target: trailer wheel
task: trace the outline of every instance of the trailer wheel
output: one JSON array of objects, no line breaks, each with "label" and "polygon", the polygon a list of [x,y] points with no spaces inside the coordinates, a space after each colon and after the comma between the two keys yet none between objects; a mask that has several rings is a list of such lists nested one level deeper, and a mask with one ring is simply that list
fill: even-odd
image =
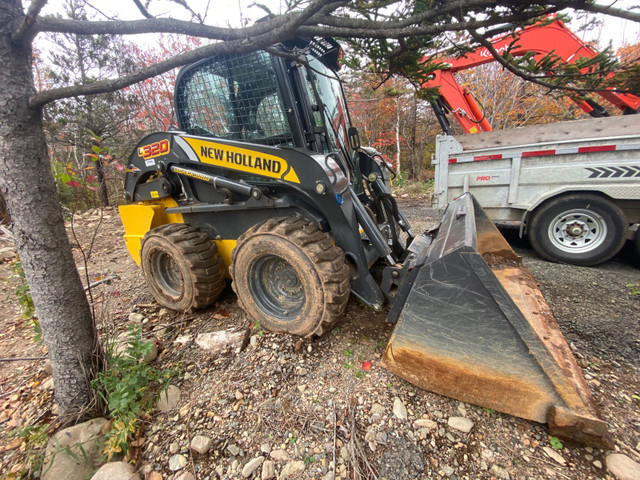
[{"label": "trailer wheel", "polygon": [[141,248],[141,265],[144,277],[154,297],[159,304],[170,309],[181,311],[204,308],[212,304],[218,297],[225,286],[225,269],[221,258],[218,254],[216,245],[207,234],[200,232],[198,228],[185,224],[166,224],[151,230],[143,237]]},{"label": "trailer wheel", "polygon": [[306,337],[323,334],[343,312],[350,294],[350,275],[343,251],[335,245],[331,234],[323,232],[314,224],[299,218],[272,218],[251,228],[239,237],[236,248],[232,252],[231,274],[233,281],[232,285],[242,308],[265,329],[279,333],[286,333]]},{"label": "trailer wheel", "polygon": [[622,247],[626,239],[628,227],[624,214],[617,205],[600,196],[592,194],[572,194],[558,197],[544,204],[534,211],[528,226],[528,233],[531,244],[538,254],[549,260],[559,262],[585,266],[590,266],[605,262],[614,256]]}]

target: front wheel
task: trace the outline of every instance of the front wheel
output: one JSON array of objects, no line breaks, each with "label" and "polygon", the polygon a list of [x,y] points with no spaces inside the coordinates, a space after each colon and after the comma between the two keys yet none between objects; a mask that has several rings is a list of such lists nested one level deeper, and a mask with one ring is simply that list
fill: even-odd
[{"label": "front wheel", "polygon": [[299,218],[273,218],[254,226],[241,235],[232,254],[231,276],[233,281],[232,286],[243,309],[265,329],[279,333],[285,333],[307,337],[324,333],[343,312],[350,294],[350,278],[343,251],[335,245],[331,235],[323,232],[315,225]]},{"label": "front wheel", "polygon": [[559,262],[585,266],[592,266],[609,260],[621,249],[626,239],[628,227],[624,214],[618,206],[605,198],[592,194],[572,194],[556,198],[544,204],[534,211],[528,226],[528,233],[531,244],[538,254],[549,260]]}]

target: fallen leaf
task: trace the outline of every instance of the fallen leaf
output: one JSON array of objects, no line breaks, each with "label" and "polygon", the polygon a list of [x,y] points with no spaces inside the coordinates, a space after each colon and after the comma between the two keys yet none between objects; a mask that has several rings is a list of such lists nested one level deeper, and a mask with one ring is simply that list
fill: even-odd
[{"label": "fallen leaf", "polygon": [[0,447],[0,452],[2,452],[14,449],[18,447],[23,443],[23,439],[21,438],[17,438],[12,441],[6,445]]},{"label": "fallen leaf", "polygon": [[366,371],[370,370],[372,366],[372,362],[370,361],[364,361],[362,365],[362,370]]}]

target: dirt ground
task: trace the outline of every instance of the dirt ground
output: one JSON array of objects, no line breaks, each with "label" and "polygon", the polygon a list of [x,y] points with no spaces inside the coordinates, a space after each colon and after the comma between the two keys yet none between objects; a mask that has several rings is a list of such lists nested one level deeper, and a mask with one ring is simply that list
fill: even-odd
[{"label": "dirt ground", "polygon": [[[156,413],[146,420],[136,465],[144,478],[173,479],[188,471],[197,479],[242,478],[243,467],[258,457],[273,459],[277,475],[297,461],[302,469],[289,478],[364,478],[408,479],[437,478],[464,479],[612,479],[604,464],[607,452],[566,442],[561,449],[553,450],[545,426],[426,392],[396,377],[381,367],[379,362],[393,328],[384,321],[387,312],[375,313],[352,298],[335,328],[322,338],[302,343],[297,339],[258,331],[237,304],[230,287],[211,309],[182,315],[158,307],[145,286],[140,273],[124,247],[120,222],[116,209],[76,215],[71,242],[87,250],[96,231],[86,270],[79,247],[74,250],[86,283],[113,276],[114,280],[93,288],[92,299],[98,311],[100,331],[114,335],[124,330],[131,311],[145,315],[144,332],[157,337],[161,352],[156,362],[161,368],[180,368],[183,373],[175,382],[182,392],[178,410],[166,414]],[[572,348],[614,440],[615,449],[640,462],[640,297],[631,295],[628,285],[640,283],[638,260],[628,248],[605,265],[589,268],[555,264],[541,260],[512,232],[504,233],[532,272]],[[15,291],[18,283],[10,262],[0,263],[0,433],[0,471],[3,475],[24,468],[24,446],[8,437],[9,432],[26,425],[48,422],[55,428],[56,418],[42,346],[35,341],[31,321],[21,319]],[[233,326],[251,327],[255,342],[243,351],[213,358],[191,342],[180,342],[183,337]],[[418,231],[435,224],[437,214],[428,207],[428,198],[399,198],[401,208]],[[205,456],[189,450],[189,443],[196,434],[211,438],[213,446]],[[468,418],[474,423],[468,434],[452,426],[451,418]],[[169,459],[176,454],[186,457],[186,466],[180,472],[169,469]],[[259,468],[247,478],[261,478]],[[393,412],[401,410],[404,406],[406,418]],[[37,360],[5,361],[17,357]]]}]

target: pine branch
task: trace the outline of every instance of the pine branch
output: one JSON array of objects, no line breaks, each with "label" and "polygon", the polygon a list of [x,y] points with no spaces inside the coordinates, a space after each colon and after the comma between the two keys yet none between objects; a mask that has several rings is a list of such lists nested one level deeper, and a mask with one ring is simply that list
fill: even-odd
[{"label": "pine branch", "polygon": [[[560,90],[569,91],[577,93],[592,93],[598,89],[589,88],[584,88],[571,86],[561,85],[543,80],[538,76],[530,74],[514,65],[503,57],[494,47],[491,43],[475,30],[469,28],[468,32],[478,43],[487,49],[497,62],[510,72],[525,80],[552,90]],[[620,93],[625,93],[615,89],[613,91]],[[549,78],[555,78],[552,74]]]}]

